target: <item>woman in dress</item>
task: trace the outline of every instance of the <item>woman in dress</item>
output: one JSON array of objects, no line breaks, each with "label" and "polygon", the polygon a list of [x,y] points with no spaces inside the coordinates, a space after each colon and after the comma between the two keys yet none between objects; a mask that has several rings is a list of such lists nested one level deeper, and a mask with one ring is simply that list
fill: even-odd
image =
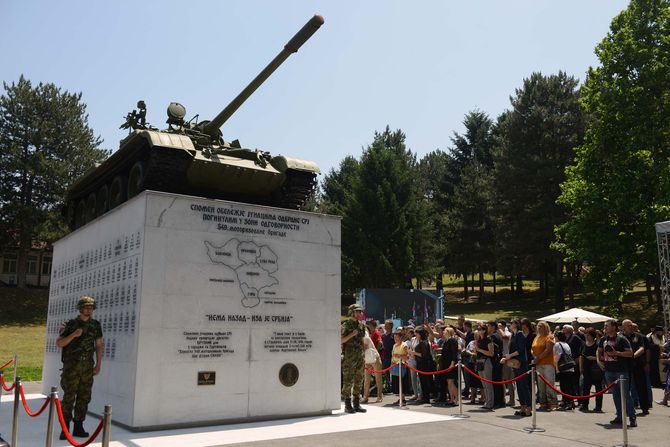
[{"label": "woman in dress", "polygon": [[[399,376],[400,367],[399,362],[407,362],[409,356],[408,353],[408,347],[403,341],[403,334],[402,329],[398,329],[393,333],[394,343],[392,351],[391,363],[395,366],[391,369],[392,389],[393,393],[399,395],[399,400],[392,405],[399,405],[401,400],[405,399],[404,395],[400,395],[400,382],[403,378]],[[402,373],[403,377],[407,375],[407,368],[402,366]]]},{"label": "woman in dress", "polygon": [[[443,332],[443,340],[439,369],[441,370],[453,367],[458,363],[458,342],[455,331],[452,327],[446,327]],[[446,381],[446,387],[443,385],[441,393],[437,402],[445,402],[449,405],[456,405],[458,400],[458,390],[455,383],[457,379],[458,369],[454,369],[446,373],[440,375],[441,380]],[[448,390],[449,396],[448,401],[445,394]]]},{"label": "woman in dress", "polygon": [[[603,372],[599,366],[596,358],[598,346],[597,334],[595,328],[589,327],[586,331],[585,335],[586,339],[582,354],[579,358],[580,369],[583,377],[583,384],[582,395],[589,395],[594,385],[596,392],[600,392],[603,387],[602,385],[604,376]],[[602,395],[597,395],[594,412],[598,413],[602,413],[602,405],[603,399]],[[581,399],[580,411],[589,412],[588,407],[590,399]]]}]

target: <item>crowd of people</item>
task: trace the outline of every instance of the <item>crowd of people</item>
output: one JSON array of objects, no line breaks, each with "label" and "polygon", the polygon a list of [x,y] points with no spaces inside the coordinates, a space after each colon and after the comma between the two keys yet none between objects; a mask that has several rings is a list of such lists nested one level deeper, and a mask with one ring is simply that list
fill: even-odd
[{"label": "crowd of people", "polygon": [[[669,368],[670,339],[660,325],[655,327],[645,336],[632,320],[607,320],[602,330],[582,326],[577,322],[553,327],[543,321],[535,323],[525,318],[505,321],[471,322],[460,316],[455,325],[445,324],[442,320],[415,326],[411,324],[394,328],[393,321],[387,320],[382,327],[374,320],[365,325],[361,351],[365,366],[362,403],[369,403],[371,390],[376,393],[376,402],[382,402],[385,394],[399,395],[393,405],[400,405],[402,400],[435,405],[458,405],[460,398],[481,406],[481,411],[491,411],[508,406],[517,407],[516,416],[530,416],[532,412],[532,393],[536,393],[537,411],[578,411],[602,413],[603,389],[611,389],[617,415],[610,423],[616,425],[622,424],[620,385],[612,385],[623,376],[630,427],[637,425],[637,416],[648,415],[653,403],[652,387],[664,388],[664,398],[654,403],[667,406],[670,395],[670,379]],[[460,360],[463,366],[463,389],[458,390],[458,371],[455,367]],[[534,366],[538,374],[536,390],[532,390],[529,371]],[[598,394],[592,399],[576,399],[576,397]],[[345,360],[343,374],[348,366]],[[495,384],[488,381],[508,383]],[[375,386],[371,387],[373,377]]]}]

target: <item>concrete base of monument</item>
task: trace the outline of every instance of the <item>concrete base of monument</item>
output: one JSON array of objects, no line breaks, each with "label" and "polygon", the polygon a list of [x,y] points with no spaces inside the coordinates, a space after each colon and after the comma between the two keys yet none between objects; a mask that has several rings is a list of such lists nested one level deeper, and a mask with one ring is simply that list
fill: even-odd
[{"label": "concrete base of monument", "polygon": [[[242,443],[269,441],[307,436],[425,423],[458,420],[449,416],[415,411],[403,412],[401,418],[396,409],[370,405],[366,405],[367,414],[346,414],[341,407],[327,415],[266,421],[193,428],[187,428],[145,432],[138,433],[113,425],[110,434],[110,447],[204,447],[232,445]],[[22,415],[19,427],[19,440],[21,445],[30,446],[44,445],[47,426],[46,417],[28,418]],[[0,407],[0,432],[4,435],[11,434],[12,404],[13,396],[3,396],[3,403]],[[29,394],[25,396],[31,409],[37,409],[46,397],[38,394]],[[54,431],[53,447],[70,446],[69,442],[57,440],[60,427],[57,422]],[[100,420],[89,415],[84,424],[85,428],[91,433]],[[95,447],[101,446],[101,436],[89,445]],[[84,438],[74,438],[82,443]]]},{"label": "concrete base of monument", "polygon": [[[114,425],[131,432],[139,433],[143,432],[152,431],[178,430],[194,428],[204,428],[216,426],[221,426],[252,423],[259,422],[266,422],[278,420],[287,420],[328,416],[333,414],[335,410],[326,410],[319,412],[315,412],[303,414],[292,414],[288,416],[285,414],[281,414],[253,417],[253,416],[235,419],[225,419],[193,422],[178,424],[171,424],[152,426],[146,426],[134,427],[112,420]],[[89,411],[89,415],[98,419],[102,419],[102,415]]]},{"label": "concrete base of monument", "polygon": [[54,243],[42,391],[46,393],[60,382],[60,350],[55,343],[61,323],[77,315],[76,302],[82,294],[92,295],[98,301],[94,316],[103,326],[104,352],[101,372],[95,379],[90,409],[100,412],[106,404],[113,407],[115,423],[137,430],[217,424],[221,422],[250,421],[328,413],[340,408],[340,219],[334,216],[149,191],[144,192]]}]

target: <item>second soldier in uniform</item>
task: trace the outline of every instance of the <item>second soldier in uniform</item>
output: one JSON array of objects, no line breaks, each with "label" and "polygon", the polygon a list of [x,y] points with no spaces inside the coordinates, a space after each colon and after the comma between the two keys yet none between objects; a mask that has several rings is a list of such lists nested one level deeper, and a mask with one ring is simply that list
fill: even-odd
[{"label": "second soldier in uniform", "polygon": [[[341,341],[343,353],[343,359],[342,372],[343,372],[341,396],[345,403],[345,412],[349,413],[362,412],[367,412],[360,405],[361,386],[364,375],[364,346],[363,341],[365,334],[365,325],[358,318],[362,310],[359,304],[353,304],[348,307],[348,318],[342,323],[341,330]],[[353,396],[353,407],[352,404],[352,394]]]}]

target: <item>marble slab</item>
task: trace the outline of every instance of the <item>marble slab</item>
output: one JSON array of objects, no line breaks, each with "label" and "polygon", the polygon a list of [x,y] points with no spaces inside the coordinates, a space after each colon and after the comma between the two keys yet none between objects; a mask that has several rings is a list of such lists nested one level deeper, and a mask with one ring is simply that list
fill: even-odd
[{"label": "marble slab", "polygon": [[339,408],[340,221],[338,217],[230,202],[146,191],[55,243],[43,382],[44,392],[59,382],[60,350],[54,345],[61,322],[77,315],[75,304],[81,294],[92,294],[100,303],[94,315],[103,325],[105,348],[102,371],[96,379],[90,411],[100,413],[105,404],[113,404],[114,421],[134,429],[196,425],[211,422],[250,420],[329,412]]}]

